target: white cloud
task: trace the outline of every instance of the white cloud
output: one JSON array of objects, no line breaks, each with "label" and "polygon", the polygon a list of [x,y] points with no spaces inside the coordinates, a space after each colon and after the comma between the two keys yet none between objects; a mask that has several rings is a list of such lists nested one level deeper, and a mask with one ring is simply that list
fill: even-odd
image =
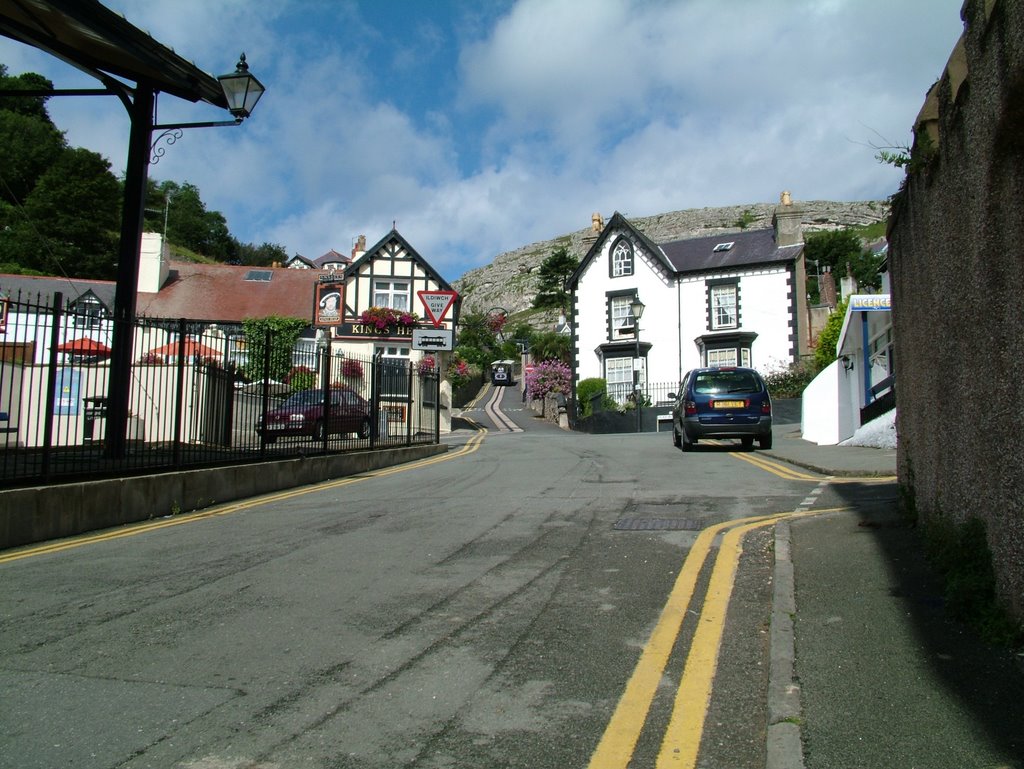
[{"label": "white cloud", "polygon": [[[897,187],[901,174],[876,162],[868,143],[905,143],[927,88],[939,75],[960,31],[960,0],[732,0],[610,0],[584,4],[571,0],[509,0],[478,7],[431,6],[416,18],[384,11],[371,18],[370,8],[357,2],[315,3],[274,0],[187,0],[163,5],[135,0],[109,0],[110,5],[202,67],[228,71],[244,46],[252,70],[269,89],[253,117],[238,128],[189,130],[151,171],[154,178],[196,183],[209,207],[223,212],[233,233],[243,241],[281,243],[289,252],[317,256],[332,248],[345,252],[359,233],[375,243],[397,221],[399,232],[450,280],[506,250],[587,226],[592,210],[645,215],[679,208],[773,201],[784,187],[801,199],[885,197]],[[118,99],[51,99],[50,112],[71,143],[101,152],[122,169],[129,121]],[[1,39],[0,58],[12,73],[37,70],[64,87],[95,85],[68,66]],[[222,119],[218,110],[165,97],[160,103],[162,121]],[[457,71],[422,72],[420,68],[445,66],[459,46]],[[413,98],[399,87],[406,79],[424,89]]]}]

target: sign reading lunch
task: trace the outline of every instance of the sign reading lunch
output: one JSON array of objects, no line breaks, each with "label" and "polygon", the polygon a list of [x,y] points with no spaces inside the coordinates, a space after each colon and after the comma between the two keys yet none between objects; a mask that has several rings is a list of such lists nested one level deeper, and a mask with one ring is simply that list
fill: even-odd
[{"label": "sign reading lunch", "polygon": [[457,292],[453,291],[437,290],[433,291],[425,290],[419,290],[417,294],[425,308],[425,312],[435,328],[442,328],[445,317],[457,298]]}]

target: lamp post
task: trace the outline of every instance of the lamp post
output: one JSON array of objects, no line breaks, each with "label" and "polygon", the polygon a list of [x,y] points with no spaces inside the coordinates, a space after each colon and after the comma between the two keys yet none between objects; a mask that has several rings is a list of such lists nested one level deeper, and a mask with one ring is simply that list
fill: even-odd
[{"label": "lamp post", "polygon": [[636,295],[630,305],[630,309],[634,319],[635,349],[635,356],[633,370],[633,383],[634,405],[636,413],[636,430],[639,434],[642,430],[642,420],[640,386],[640,366],[641,362],[640,351],[640,327],[639,322],[646,307]]}]

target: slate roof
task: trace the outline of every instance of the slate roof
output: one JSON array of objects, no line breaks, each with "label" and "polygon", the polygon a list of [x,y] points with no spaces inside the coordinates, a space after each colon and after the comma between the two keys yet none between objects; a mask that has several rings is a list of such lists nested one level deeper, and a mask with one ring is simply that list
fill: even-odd
[{"label": "slate roof", "polygon": [[[138,293],[137,314],[159,318],[184,318],[216,322],[237,322],[250,318],[274,315],[312,320],[314,287],[321,273],[315,270],[275,269],[260,267],[172,262],[170,276],[159,293]],[[270,273],[270,280],[245,280],[250,272]]]},{"label": "slate roof", "polygon": [[111,312],[114,308],[115,282],[46,276],[31,276],[7,274],[0,274],[0,295],[13,300],[19,300],[29,303],[37,303],[51,306],[55,294],[61,291],[67,303],[74,303],[79,297],[90,292]]},{"label": "slate roof", "polygon": [[347,266],[352,260],[350,256],[344,255],[332,249],[323,255],[313,260],[316,266],[321,269],[325,269],[327,264],[338,263],[343,264]]},{"label": "slate roof", "polygon": [[[774,228],[766,228],[673,241],[660,244],[661,249],[673,269],[678,273],[720,271],[752,265],[791,261],[797,258],[802,252],[803,243],[781,248],[776,245]],[[734,244],[726,250],[715,251],[716,246],[729,243]]]}]

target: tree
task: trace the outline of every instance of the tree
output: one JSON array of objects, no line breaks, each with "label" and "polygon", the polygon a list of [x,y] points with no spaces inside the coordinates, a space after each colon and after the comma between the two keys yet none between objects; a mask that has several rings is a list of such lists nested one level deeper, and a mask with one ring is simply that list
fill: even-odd
[{"label": "tree", "polygon": [[[264,318],[252,318],[243,320],[243,329],[245,334],[247,347],[247,358],[243,371],[244,376],[250,381],[262,381],[264,377],[282,382],[292,370],[293,352],[295,344],[302,330],[309,325],[308,321],[299,319],[279,316],[269,316]],[[270,345],[269,358],[269,370],[265,368],[268,333]]]},{"label": "tree", "polygon": [[874,256],[865,247],[858,235],[853,230],[838,230],[808,236],[803,250],[806,263],[817,262],[817,272],[824,272],[827,266],[838,279],[847,274],[848,267],[860,288],[876,290],[880,287],[880,259]]},{"label": "tree", "polygon": [[568,295],[565,289],[566,283],[578,266],[578,260],[569,254],[565,247],[560,247],[552,252],[550,256],[542,263],[539,271],[538,292],[533,303],[534,308],[558,308],[565,316],[568,306]]},{"label": "tree", "polygon": [[845,298],[831,314],[817,340],[815,352],[815,364],[820,371],[837,359],[836,349],[846,313],[849,300]]},{"label": "tree", "polygon": [[531,348],[531,352],[535,360],[558,360],[568,364],[572,357],[572,345],[570,336],[554,331],[547,331],[535,335]]},{"label": "tree", "polygon": [[6,237],[0,240],[0,261],[13,261],[26,268],[39,270],[49,274],[63,274],[86,278],[113,279],[116,273],[120,202],[120,184],[111,172],[109,162],[99,154],[80,148],[65,150],[43,174],[27,197],[22,208],[24,216],[14,221]]}]

